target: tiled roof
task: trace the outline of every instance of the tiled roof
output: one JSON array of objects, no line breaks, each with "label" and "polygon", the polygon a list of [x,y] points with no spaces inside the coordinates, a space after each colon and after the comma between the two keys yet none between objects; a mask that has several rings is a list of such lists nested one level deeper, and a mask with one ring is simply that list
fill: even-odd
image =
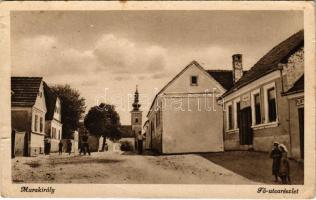
[{"label": "tiled roof", "polygon": [[288,91],[284,93],[284,95],[288,95],[297,93],[304,92],[304,73],[294,84]]},{"label": "tiled roof", "polygon": [[44,90],[46,105],[47,111],[45,116],[45,120],[52,120],[54,115],[54,112],[56,104],[57,95],[50,89],[48,85],[44,82]]},{"label": "tiled roof", "polygon": [[235,84],[231,89],[226,92],[223,96],[226,96],[232,93],[238,89],[248,84],[269,73],[279,69],[278,64],[286,62],[290,55],[291,55],[297,50],[301,47],[304,46],[304,32],[305,31],[301,30],[290,37],[276,46],[265,55],[240,79]]},{"label": "tiled roof", "polygon": [[42,77],[11,77],[11,89],[13,92],[11,96],[11,105],[12,107],[16,106],[27,107],[31,107],[35,104],[36,98],[38,94],[40,85],[42,80]]},{"label": "tiled roof", "polygon": [[122,125],[120,128],[121,133],[121,137],[124,138],[133,138],[134,136],[132,130],[132,126],[130,125]]},{"label": "tiled roof", "polygon": [[232,70],[206,70],[211,76],[227,90],[231,88],[233,85],[233,75]]}]

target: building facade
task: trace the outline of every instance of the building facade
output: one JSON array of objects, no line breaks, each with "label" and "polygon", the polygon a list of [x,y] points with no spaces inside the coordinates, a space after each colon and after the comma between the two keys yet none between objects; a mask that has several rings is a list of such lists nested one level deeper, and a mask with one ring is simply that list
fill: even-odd
[{"label": "building facade", "polygon": [[48,85],[44,82],[44,89],[46,104],[47,111],[45,117],[45,135],[48,140],[50,140],[51,146],[50,151],[53,152],[57,152],[58,150],[58,145],[60,141],[61,139],[62,141],[62,133],[61,112],[61,102],[59,97],[50,89]]},{"label": "building facade", "polygon": [[289,119],[290,135],[291,140],[290,141],[291,150],[291,154],[294,158],[303,159],[304,159],[304,76],[303,74],[285,94],[284,92],[284,96],[286,96],[288,100]]},{"label": "building facade", "polygon": [[166,154],[200,152],[218,152],[224,150],[223,139],[223,114],[221,105],[218,104],[216,99],[224,93],[228,88],[232,86],[232,71],[214,70],[205,70],[198,62],[194,61],[188,65],[165,86],[156,96],[147,115],[148,121],[148,128],[146,134],[146,143],[154,150],[160,153]]},{"label": "building facade", "polygon": [[290,111],[292,106],[289,102],[289,98],[284,95],[295,83],[302,75],[304,70],[304,32],[300,31],[279,44],[270,51],[264,56],[246,73],[235,82],[233,87],[224,94],[221,100],[224,106],[224,140],[225,150],[248,149],[253,149],[257,151],[270,151],[274,140],[284,144],[290,151],[290,155],[294,157],[300,157],[297,152],[299,142],[295,142],[292,135],[293,129],[290,119],[295,120],[296,117]]},{"label": "building facade", "polygon": [[44,147],[45,123],[45,115],[47,111],[46,106],[44,90],[44,83],[41,77],[11,77],[11,88],[12,92],[11,99],[11,119],[12,129],[20,134],[15,134],[15,145],[13,149],[16,156],[32,156],[37,155],[43,153]]},{"label": "building facade", "polygon": [[146,120],[143,126],[143,134],[145,138],[145,149],[151,150],[150,149],[152,148],[151,143],[151,139],[152,141],[151,136],[149,130],[149,122],[150,121]]}]

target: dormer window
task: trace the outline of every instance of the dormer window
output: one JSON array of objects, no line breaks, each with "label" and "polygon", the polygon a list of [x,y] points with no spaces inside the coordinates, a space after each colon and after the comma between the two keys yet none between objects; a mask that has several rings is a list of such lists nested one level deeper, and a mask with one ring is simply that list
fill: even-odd
[{"label": "dormer window", "polygon": [[198,76],[191,76],[191,86],[197,86],[198,84]]}]

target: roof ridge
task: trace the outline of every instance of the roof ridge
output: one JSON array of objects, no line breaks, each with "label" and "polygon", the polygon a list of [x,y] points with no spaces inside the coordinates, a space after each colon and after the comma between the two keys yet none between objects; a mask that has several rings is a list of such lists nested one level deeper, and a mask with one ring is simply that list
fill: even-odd
[{"label": "roof ridge", "polygon": [[231,72],[234,70],[222,69],[208,69],[205,71],[216,72]]},{"label": "roof ridge", "polygon": [[39,76],[11,76],[11,78],[19,78],[32,79],[30,78],[36,79],[34,78],[39,79],[43,79],[43,77]]}]

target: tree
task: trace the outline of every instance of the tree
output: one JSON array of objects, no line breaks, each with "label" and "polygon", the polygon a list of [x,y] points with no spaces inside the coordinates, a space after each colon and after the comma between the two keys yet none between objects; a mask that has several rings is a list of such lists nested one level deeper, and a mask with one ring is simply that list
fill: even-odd
[{"label": "tree", "polygon": [[119,130],[120,124],[120,119],[119,114],[115,111],[115,107],[112,105],[102,103],[98,106],[91,107],[84,119],[84,124],[86,128],[90,133],[90,134],[94,135],[98,137],[103,137],[103,141],[102,150],[104,150],[106,139],[107,137],[111,140],[116,140],[120,138],[121,134]]},{"label": "tree", "polygon": [[73,133],[79,126],[79,120],[82,119],[83,115],[85,111],[85,100],[82,96],[81,98],[79,91],[70,87],[71,86],[67,84],[65,85],[57,85],[51,88],[59,97],[61,101],[61,121],[63,125],[63,129],[61,130],[63,131],[62,138],[67,139],[72,139],[73,137]]}]

